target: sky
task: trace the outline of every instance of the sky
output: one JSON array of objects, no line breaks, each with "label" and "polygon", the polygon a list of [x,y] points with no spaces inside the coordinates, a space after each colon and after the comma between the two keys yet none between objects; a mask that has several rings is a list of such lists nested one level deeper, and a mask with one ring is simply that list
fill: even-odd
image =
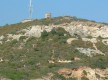
[{"label": "sky", "polygon": [[[79,18],[82,18],[92,20],[99,22],[103,22],[108,23],[108,0],[32,0],[33,7],[33,11],[32,18],[35,19],[39,19],[44,18],[44,14],[48,12],[52,13],[53,18],[54,17],[63,16],[75,16]],[[23,20],[28,18],[29,16],[29,0],[0,0],[0,27],[1,25],[10,24],[14,24],[22,21]]]}]

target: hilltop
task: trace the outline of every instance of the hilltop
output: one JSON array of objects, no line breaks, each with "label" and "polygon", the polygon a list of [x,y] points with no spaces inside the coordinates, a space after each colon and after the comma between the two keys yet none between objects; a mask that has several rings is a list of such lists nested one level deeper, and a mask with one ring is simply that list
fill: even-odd
[{"label": "hilltop", "polygon": [[59,17],[48,19],[44,19],[29,21],[31,22],[13,24],[0,27],[0,76],[1,80],[5,79],[8,80],[59,80],[79,80],[77,79],[86,80],[103,80],[108,78],[108,34],[108,24],[95,22],[96,21],[91,21],[89,20],[76,18],[76,17],[65,16],[63,17]]}]

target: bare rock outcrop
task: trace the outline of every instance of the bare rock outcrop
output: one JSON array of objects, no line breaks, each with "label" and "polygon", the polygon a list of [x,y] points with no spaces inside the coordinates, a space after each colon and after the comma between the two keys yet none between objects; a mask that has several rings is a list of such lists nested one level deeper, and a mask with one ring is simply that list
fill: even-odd
[{"label": "bare rock outcrop", "polygon": [[104,55],[106,55],[99,50],[92,49],[88,48],[76,48],[79,52],[84,54],[90,57],[92,57],[92,56],[97,54]]},{"label": "bare rock outcrop", "polygon": [[[77,80],[81,80],[82,77],[85,77],[89,79],[90,80],[105,80],[103,79],[108,77],[108,69],[102,69],[104,70],[100,69],[93,69],[89,67],[79,67],[81,68],[71,69],[63,68],[58,70],[58,73],[62,75],[66,78],[76,78]],[[97,75],[98,75],[98,76],[97,77]]]}]

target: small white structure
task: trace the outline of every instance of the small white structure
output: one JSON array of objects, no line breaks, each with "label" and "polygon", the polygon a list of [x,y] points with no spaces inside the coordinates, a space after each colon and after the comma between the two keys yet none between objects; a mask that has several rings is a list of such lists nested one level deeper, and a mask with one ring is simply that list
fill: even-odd
[{"label": "small white structure", "polygon": [[22,23],[24,23],[32,21],[32,19],[26,19],[21,22]]},{"label": "small white structure", "polygon": [[71,63],[73,61],[69,60],[59,60],[56,62],[61,63]]},{"label": "small white structure", "polygon": [[45,16],[45,18],[51,18],[51,13],[46,13]]}]

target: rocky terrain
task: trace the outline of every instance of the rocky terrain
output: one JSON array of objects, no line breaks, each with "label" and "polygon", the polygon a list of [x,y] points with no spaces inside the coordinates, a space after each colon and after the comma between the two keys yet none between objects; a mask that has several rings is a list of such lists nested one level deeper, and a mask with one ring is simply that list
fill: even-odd
[{"label": "rocky terrain", "polygon": [[66,17],[61,17],[50,19],[35,20],[31,22],[21,23],[5,26],[1,27],[0,30],[0,68],[0,72],[1,80],[53,80],[107,80],[108,78],[108,49],[108,25],[103,23],[98,23],[96,22],[83,19],[79,19],[75,17],[74,17],[64,16]]}]

